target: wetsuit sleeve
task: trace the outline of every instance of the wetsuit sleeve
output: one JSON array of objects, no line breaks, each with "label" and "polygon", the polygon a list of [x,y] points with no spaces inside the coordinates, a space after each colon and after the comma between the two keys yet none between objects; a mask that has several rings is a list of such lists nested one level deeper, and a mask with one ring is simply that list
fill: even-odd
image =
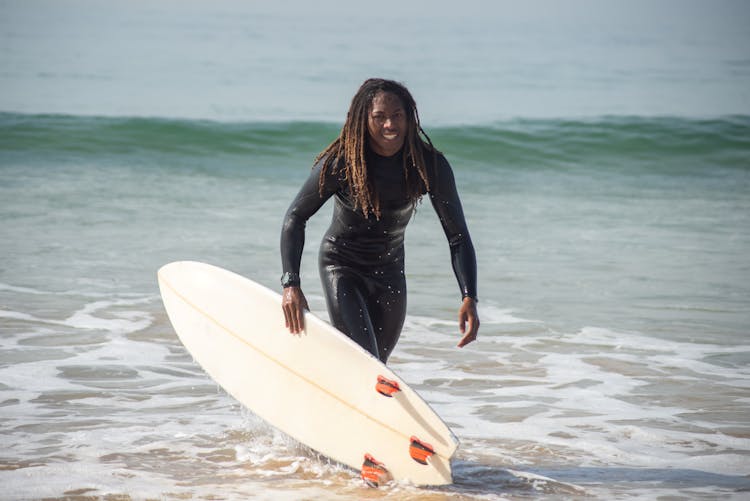
[{"label": "wetsuit sleeve", "polygon": [[282,227],[280,245],[283,275],[282,281],[285,286],[300,285],[299,273],[305,238],[305,229],[307,220],[318,211],[323,204],[337,191],[338,185],[335,175],[327,173],[322,194],[319,188],[319,182],[323,161],[319,161],[313,168],[309,176],[287,210]]},{"label": "wetsuit sleeve", "polygon": [[432,204],[439,218],[449,243],[452,266],[463,297],[477,298],[477,271],[475,250],[470,236],[457,190],[453,173],[449,164],[443,155],[438,154],[437,160],[429,192]]}]

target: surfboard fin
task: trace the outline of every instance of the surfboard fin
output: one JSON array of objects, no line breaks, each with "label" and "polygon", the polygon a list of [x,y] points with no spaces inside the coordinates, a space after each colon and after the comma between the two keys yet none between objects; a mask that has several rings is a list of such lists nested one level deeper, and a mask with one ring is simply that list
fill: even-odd
[{"label": "surfboard fin", "polygon": [[411,441],[409,452],[411,457],[417,462],[424,465],[428,464],[427,460],[435,453],[433,446],[425,442],[423,442],[416,437],[412,436]]},{"label": "surfboard fin", "polygon": [[394,393],[400,391],[400,387],[396,381],[388,379],[381,375],[379,375],[377,379],[376,388],[375,386],[377,392],[387,397],[392,397]]},{"label": "surfboard fin", "polygon": [[383,464],[374,459],[370,454],[366,454],[364,458],[364,462],[362,466],[361,475],[362,478],[369,487],[375,488],[391,479],[391,475],[390,474]]}]

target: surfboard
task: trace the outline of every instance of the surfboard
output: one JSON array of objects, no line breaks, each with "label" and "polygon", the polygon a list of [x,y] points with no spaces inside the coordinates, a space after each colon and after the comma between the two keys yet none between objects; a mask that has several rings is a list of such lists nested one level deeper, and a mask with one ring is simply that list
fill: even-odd
[{"label": "surfboard", "polygon": [[309,312],[305,313],[305,331],[295,336],[286,329],[279,294],[249,279],[219,267],[193,261],[180,261],[164,265],[158,272],[158,281],[165,309],[181,342],[211,378],[249,410],[294,439],[334,461],[362,471],[363,479],[375,485],[378,481],[377,474],[384,468],[394,480],[420,485],[444,485],[452,482],[450,460],[458,446],[458,441],[445,423],[412,388],[375,357],[326,322]]}]

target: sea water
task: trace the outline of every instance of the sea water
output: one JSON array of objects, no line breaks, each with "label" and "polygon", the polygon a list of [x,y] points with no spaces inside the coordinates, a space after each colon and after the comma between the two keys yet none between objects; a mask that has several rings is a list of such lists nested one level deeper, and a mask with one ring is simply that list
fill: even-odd
[{"label": "sea water", "polygon": [[[553,1],[522,8],[510,3],[467,2],[461,9],[418,2],[403,5],[394,25],[391,11],[361,5],[233,3],[0,2],[0,408],[0,498],[307,499],[746,498],[750,485],[750,124],[747,10],[742,3],[646,3],[572,2],[566,10]],[[417,98],[426,131],[452,164],[478,257],[481,328],[477,342],[458,350],[457,310],[460,299],[442,229],[427,199],[419,207],[407,231],[408,312],[403,335],[388,364],[429,402],[462,441],[453,464],[455,484],[436,489],[394,483],[376,491],[364,487],[356,472],[328,461],[259,420],[216,386],[191,359],[171,328],[158,294],[155,270],[170,261],[190,259],[217,264],[278,290],[280,221],[308,172],[314,156],[336,136],[355,86],[372,74],[407,82]],[[309,222],[302,269],[303,286],[315,314],[327,318],[316,269],[316,249],[330,218],[330,203]]]}]

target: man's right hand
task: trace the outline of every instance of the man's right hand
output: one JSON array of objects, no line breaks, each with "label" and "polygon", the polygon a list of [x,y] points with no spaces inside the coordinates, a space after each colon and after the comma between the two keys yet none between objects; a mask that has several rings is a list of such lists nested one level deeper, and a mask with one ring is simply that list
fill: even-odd
[{"label": "man's right hand", "polygon": [[282,299],[282,308],[285,318],[286,326],[292,334],[299,334],[303,332],[304,328],[304,312],[309,309],[307,301],[300,287],[296,286],[291,286],[283,288]]}]

